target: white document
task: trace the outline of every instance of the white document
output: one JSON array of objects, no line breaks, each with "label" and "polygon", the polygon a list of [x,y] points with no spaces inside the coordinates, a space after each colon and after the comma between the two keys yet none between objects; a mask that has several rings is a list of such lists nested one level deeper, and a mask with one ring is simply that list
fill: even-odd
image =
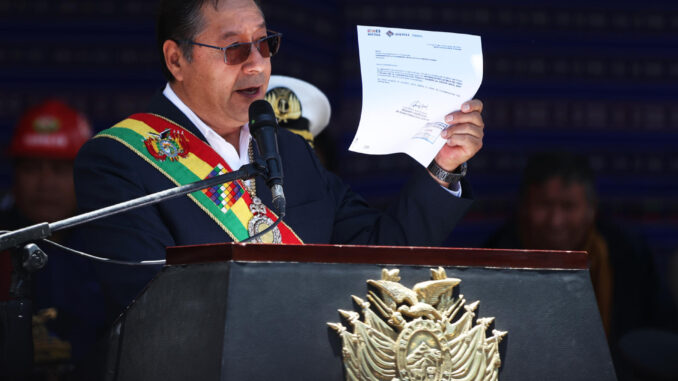
[{"label": "white document", "polygon": [[461,109],[461,104],[473,98],[482,80],[483,62],[480,36],[461,34],[369,26],[357,26],[363,93],[361,121],[349,150],[369,154],[388,154],[402,152],[408,154],[424,166],[428,165],[445,143],[440,134],[447,125],[444,121],[445,115]]}]

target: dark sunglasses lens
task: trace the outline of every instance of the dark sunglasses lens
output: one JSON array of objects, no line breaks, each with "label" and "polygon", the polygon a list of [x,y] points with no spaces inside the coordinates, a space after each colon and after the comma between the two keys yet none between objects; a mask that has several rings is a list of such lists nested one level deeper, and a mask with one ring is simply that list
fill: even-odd
[{"label": "dark sunglasses lens", "polygon": [[278,34],[269,36],[263,40],[267,43],[260,45],[260,50],[263,57],[269,57],[275,55],[278,51],[280,44],[281,36]]},{"label": "dark sunglasses lens", "polygon": [[240,44],[226,48],[226,59],[228,64],[236,65],[241,63],[245,61],[249,57],[251,49],[251,44]]},{"label": "dark sunglasses lens", "polygon": [[259,51],[262,57],[267,58],[276,54],[279,48],[281,35],[275,35],[269,36],[253,43],[247,43],[239,44],[226,48],[226,62],[231,65],[237,65],[247,60],[250,54],[252,45],[256,44]]}]

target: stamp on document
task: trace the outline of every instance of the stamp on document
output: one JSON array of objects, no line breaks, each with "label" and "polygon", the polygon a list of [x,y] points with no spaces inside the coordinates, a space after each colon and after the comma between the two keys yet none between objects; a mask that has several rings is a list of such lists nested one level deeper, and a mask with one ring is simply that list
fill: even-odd
[{"label": "stamp on document", "polygon": [[443,130],[449,126],[442,122],[429,122],[424,125],[413,137],[413,139],[421,139],[426,141],[432,145],[440,135]]}]

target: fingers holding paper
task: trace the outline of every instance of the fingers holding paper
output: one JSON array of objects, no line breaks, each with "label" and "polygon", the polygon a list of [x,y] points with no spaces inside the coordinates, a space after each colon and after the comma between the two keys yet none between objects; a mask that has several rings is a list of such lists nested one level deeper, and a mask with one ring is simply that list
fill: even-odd
[{"label": "fingers holding paper", "polygon": [[448,114],[445,120],[449,127],[442,131],[441,136],[447,140],[445,145],[443,146],[434,159],[439,166],[447,171],[453,171],[463,163],[467,161],[475,155],[481,148],[483,143],[484,129],[484,124],[481,113],[484,106],[480,100],[474,99],[463,104],[461,110]]}]

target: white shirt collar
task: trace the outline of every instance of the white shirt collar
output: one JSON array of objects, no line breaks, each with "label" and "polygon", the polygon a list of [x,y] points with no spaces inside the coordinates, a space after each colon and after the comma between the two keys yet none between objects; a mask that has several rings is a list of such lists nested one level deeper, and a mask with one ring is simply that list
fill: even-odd
[{"label": "white shirt collar", "polygon": [[193,123],[206,139],[209,145],[225,160],[232,170],[238,170],[241,166],[249,163],[248,147],[251,137],[247,123],[241,127],[239,141],[239,154],[233,145],[228,142],[200,119],[176,94],[168,82],[163,91],[163,95],[169,99],[178,109],[184,113],[189,120]]}]

